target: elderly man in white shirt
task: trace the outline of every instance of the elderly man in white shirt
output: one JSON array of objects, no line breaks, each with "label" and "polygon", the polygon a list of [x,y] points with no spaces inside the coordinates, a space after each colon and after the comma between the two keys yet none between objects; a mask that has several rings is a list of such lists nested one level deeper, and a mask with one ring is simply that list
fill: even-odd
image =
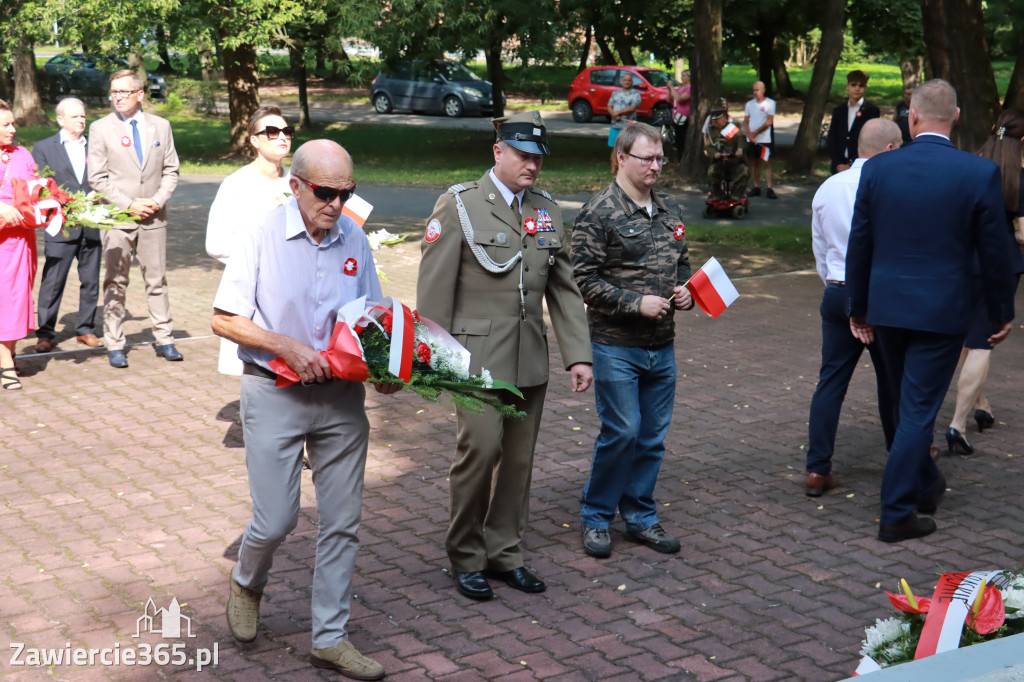
[{"label": "elderly man in white shirt", "polygon": [[[818,274],[826,285],[820,309],[822,320],[822,359],[818,384],[811,402],[809,422],[809,446],[807,452],[805,494],[816,498],[839,484],[830,470],[840,412],[852,374],[865,347],[850,331],[845,284],[846,254],[857,191],[864,162],[876,154],[898,148],[901,143],[901,133],[896,123],[882,119],[871,119],[860,132],[859,155],[850,168],[827,179],[819,188],[812,201],[812,246]],[[867,346],[876,373],[880,418],[888,450],[894,435],[894,409],[884,376],[885,367],[875,343]]]}]

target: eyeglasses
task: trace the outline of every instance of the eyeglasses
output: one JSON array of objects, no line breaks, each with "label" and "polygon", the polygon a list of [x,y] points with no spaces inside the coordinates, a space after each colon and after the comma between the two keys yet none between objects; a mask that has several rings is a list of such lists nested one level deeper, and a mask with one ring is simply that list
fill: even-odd
[{"label": "eyeglasses", "polygon": [[665,156],[660,156],[642,157],[631,154],[633,153],[626,152],[628,156],[637,159],[643,166],[649,166],[656,162],[660,165],[664,165],[669,158]]},{"label": "eyeglasses", "polygon": [[135,93],[144,91],[141,88],[136,90],[114,90],[109,92],[111,99],[116,99],[125,98]]},{"label": "eyeglasses", "polygon": [[354,194],[356,187],[354,182],[349,188],[343,189],[338,189],[327,186],[317,185],[303,178],[292,173],[291,177],[293,177],[308,185],[312,190],[315,197],[320,200],[328,203],[332,202],[335,198],[339,198],[342,205]]},{"label": "eyeglasses", "polygon": [[269,140],[278,139],[283,134],[284,138],[291,140],[294,136],[294,128],[290,126],[285,126],[283,128],[271,125],[267,125],[263,130],[256,133],[255,136],[266,135]]}]

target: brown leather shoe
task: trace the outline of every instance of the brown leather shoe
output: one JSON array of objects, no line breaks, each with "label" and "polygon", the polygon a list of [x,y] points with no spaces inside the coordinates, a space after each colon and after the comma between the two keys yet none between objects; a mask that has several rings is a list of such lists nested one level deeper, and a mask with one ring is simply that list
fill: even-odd
[{"label": "brown leather shoe", "polygon": [[39,337],[35,345],[34,350],[37,353],[43,353],[50,352],[53,348],[53,342],[51,338],[45,337]]},{"label": "brown leather shoe", "polygon": [[808,473],[805,485],[805,495],[813,497],[819,497],[825,492],[838,486],[837,480],[831,473],[827,474],[822,474],[814,472]]},{"label": "brown leather shoe", "polygon": [[93,334],[89,333],[91,334],[80,335],[75,338],[80,343],[93,348],[98,347],[102,345],[102,341],[97,337]]}]

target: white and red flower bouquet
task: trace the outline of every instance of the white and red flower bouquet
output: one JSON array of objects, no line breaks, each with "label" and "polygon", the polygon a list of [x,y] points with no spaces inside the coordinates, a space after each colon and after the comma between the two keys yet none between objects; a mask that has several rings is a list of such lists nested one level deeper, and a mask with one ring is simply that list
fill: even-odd
[{"label": "white and red flower bouquet", "polygon": [[[369,304],[363,296],[341,308],[327,349],[320,353],[330,364],[332,377],[350,381],[380,383],[401,383],[428,401],[439,403],[442,392],[449,394],[451,402],[477,413],[489,405],[505,417],[520,418],[526,414],[501,400],[494,391],[505,390],[522,399],[522,394],[513,384],[495,379],[483,368],[479,377],[469,374],[470,353],[440,326],[392,298],[387,296],[382,304]],[[280,358],[275,358],[269,365],[278,375],[276,386],[286,386],[300,382],[300,377]]]},{"label": "white and red flower bouquet", "polygon": [[946,573],[941,576],[931,598],[915,596],[905,580],[901,580],[901,594],[886,593],[892,605],[899,611],[898,616],[881,620],[866,629],[861,651],[863,657],[855,674],[860,675],[894,665],[926,657],[937,653],[1017,634],[1024,633],[1024,575],[1015,571],[995,571]]},{"label": "white and red flower bouquet", "polygon": [[68,230],[80,227],[91,227],[99,229],[108,229],[133,226],[138,218],[125,209],[120,209],[113,205],[101,203],[102,195],[96,192],[68,192],[62,189],[52,177],[27,179],[14,178],[12,182],[12,204],[22,215],[30,227],[43,229],[53,237],[59,232],[67,234]]}]

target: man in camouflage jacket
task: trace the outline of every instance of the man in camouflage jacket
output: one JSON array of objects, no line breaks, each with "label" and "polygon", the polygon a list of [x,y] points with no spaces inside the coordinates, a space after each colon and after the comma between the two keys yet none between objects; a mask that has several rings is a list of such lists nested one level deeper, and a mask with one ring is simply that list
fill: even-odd
[{"label": "man in camouflage jacket", "polygon": [[423,239],[417,290],[417,311],[446,329],[471,352],[470,372],[477,375],[485,367],[494,378],[510,382],[522,390],[523,401],[506,393],[506,399],[527,414],[522,420],[504,419],[490,407],[479,415],[458,407],[457,451],[450,473],[451,519],[445,542],[460,594],[476,600],[494,597],[486,578],[494,578],[524,592],[542,592],[546,585],[525,568],[520,544],[527,525],[533,459],[549,376],[549,356],[543,306],[545,302],[573,391],[587,391],[592,381],[590,345],[583,303],[575,284],[560,209],[548,193],[533,186],[547,152],[547,135],[539,112],[526,112],[494,121],[498,136],[493,148],[495,166],[478,181],[454,186],[437,200]]},{"label": "man in camouflage jacket", "polygon": [[572,239],[574,275],[587,306],[594,362],[593,367],[597,410],[602,426],[595,443],[590,476],[581,496],[583,548],[588,555],[605,558],[612,552],[609,529],[617,510],[625,522],[627,537],[663,553],[679,552],[680,543],[660,526],[653,494],[664,453],[664,440],[671,422],[676,378],[673,311],[692,309],[693,301],[684,285],[690,275],[688,252],[679,206],[669,196],[653,192],[664,160],[659,130],[639,122],[621,132],[615,143],[620,168],[614,182],[586,203],[576,218]]}]

